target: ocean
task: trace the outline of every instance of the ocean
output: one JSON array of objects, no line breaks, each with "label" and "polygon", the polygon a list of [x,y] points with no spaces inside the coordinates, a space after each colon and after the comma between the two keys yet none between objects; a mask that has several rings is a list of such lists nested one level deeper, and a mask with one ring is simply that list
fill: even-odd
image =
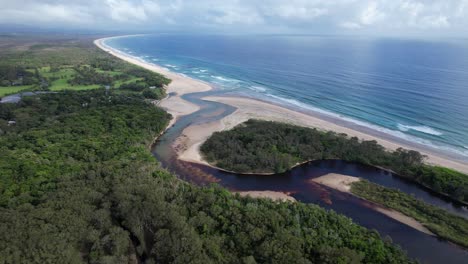
[{"label": "ocean", "polygon": [[151,63],[157,64],[179,73],[208,82],[224,93],[257,98],[303,111],[311,111],[342,120],[355,125],[407,141],[420,144],[445,154],[468,161],[468,40],[413,40],[353,37],[295,36],[258,36],[184,35],[162,34],[115,38],[104,41],[107,45]]}]

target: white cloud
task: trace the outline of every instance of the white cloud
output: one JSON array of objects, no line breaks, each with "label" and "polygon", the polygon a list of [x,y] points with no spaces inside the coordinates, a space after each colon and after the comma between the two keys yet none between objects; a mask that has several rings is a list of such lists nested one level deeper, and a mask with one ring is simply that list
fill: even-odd
[{"label": "white cloud", "polygon": [[199,30],[251,32],[291,32],[314,33],[318,32],[339,33],[348,31],[353,32],[365,32],[371,34],[385,34],[393,32],[397,34],[413,33],[430,34],[451,32],[455,35],[468,35],[468,0],[287,0],[197,0],[100,0],[0,0],[0,24],[11,23],[39,26],[44,25],[56,25],[62,27],[81,27],[97,29],[115,28],[136,29],[148,29]]},{"label": "white cloud", "polygon": [[248,25],[257,25],[263,23],[263,18],[256,13],[245,10],[244,11],[236,10],[228,10],[219,13],[208,18],[210,21],[218,24],[225,25],[233,25],[237,24]]},{"label": "white cloud", "polygon": [[[108,10],[112,19],[116,21],[123,22],[134,20],[139,20],[143,21],[147,19],[146,11],[143,5],[135,5],[128,1],[122,0],[105,0],[109,8]],[[150,6],[151,9],[155,8]]]},{"label": "white cloud", "polygon": [[347,29],[360,29],[362,27],[359,23],[353,22],[344,22],[340,24],[341,27]]},{"label": "white cloud", "polygon": [[363,25],[371,25],[377,22],[381,21],[385,18],[386,14],[379,10],[377,2],[370,2],[364,10],[360,16],[360,23]]},{"label": "white cloud", "polygon": [[328,13],[328,9],[317,7],[301,6],[297,6],[289,4],[284,4],[274,7],[270,15],[274,17],[279,17],[288,20],[304,20],[302,21],[312,20],[317,17],[322,16]]},{"label": "white cloud", "polygon": [[440,16],[426,16],[421,18],[419,23],[418,24],[419,27],[424,28],[446,28],[450,26],[450,24],[447,17],[442,15],[438,15]]},{"label": "white cloud", "polygon": [[31,3],[25,8],[4,8],[3,4],[0,13],[0,23],[4,22],[9,23],[19,22],[28,24],[29,23],[45,23],[64,22],[72,24],[80,24],[91,19],[90,15],[80,7],[70,8],[70,6],[56,3],[47,3],[43,4],[37,3]]}]

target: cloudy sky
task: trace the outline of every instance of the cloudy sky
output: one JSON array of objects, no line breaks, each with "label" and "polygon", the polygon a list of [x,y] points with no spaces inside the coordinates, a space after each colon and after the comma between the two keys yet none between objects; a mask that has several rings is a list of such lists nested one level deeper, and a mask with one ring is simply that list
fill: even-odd
[{"label": "cloudy sky", "polygon": [[168,32],[173,31],[224,33],[294,33],[317,34],[360,34],[383,35],[427,35],[431,36],[450,35],[461,37],[468,37],[468,0],[0,0],[0,24],[14,24],[47,28],[64,28],[79,29]]}]

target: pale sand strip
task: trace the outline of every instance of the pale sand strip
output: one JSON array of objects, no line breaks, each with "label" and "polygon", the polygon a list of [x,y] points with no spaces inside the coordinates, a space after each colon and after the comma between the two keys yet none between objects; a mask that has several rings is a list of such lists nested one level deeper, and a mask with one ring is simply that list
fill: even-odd
[{"label": "pale sand strip", "polygon": [[[351,192],[351,184],[354,182],[360,181],[361,178],[344,175],[331,173],[320,177],[312,179],[310,180],[312,181],[340,191],[354,195]],[[399,212],[392,209],[386,208],[382,205],[371,202],[372,201],[366,201],[376,205],[372,207],[372,208],[381,213],[404,224],[429,235],[435,235],[425,227],[419,222],[413,218],[405,215]]]},{"label": "pale sand strip", "polygon": [[[252,99],[236,97],[207,97],[203,99],[228,104],[238,109],[235,112],[219,121],[214,122],[203,125],[197,125],[189,127],[183,131],[184,138],[180,139],[175,143],[178,147],[179,158],[183,160],[207,164],[202,158],[199,152],[199,146],[214,132],[230,129],[235,126],[252,118],[289,123],[302,126],[313,127],[325,130],[330,130],[367,140],[376,140],[388,149],[392,150],[402,147],[408,149],[414,149],[428,156],[428,162],[434,164],[455,169],[462,172],[468,173],[468,164],[455,161],[431,153],[393,142],[335,124],[310,115],[305,114],[272,104]],[[159,104],[162,108],[166,109],[174,118],[169,127],[176,121],[178,117],[192,113],[198,110],[198,106],[183,99],[179,96],[190,93],[208,91],[212,89],[209,84],[172,72],[166,68],[148,63],[113,49],[107,46],[102,42],[106,39],[99,39],[94,42],[98,47],[111,54],[126,61],[137,65],[152,71],[160,73],[172,79],[172,83],[167,87],[167,93],[175,93],[175,95],[162,100]]]},{"label": "pale sand strip", "polygon": [[242,192],[235,192],[242,196],[248,196],[254,198],[267,198],[271,199],[275,201],[285,201],[294,202],[297,200],[285,193],[273,191],[244,191]]}]

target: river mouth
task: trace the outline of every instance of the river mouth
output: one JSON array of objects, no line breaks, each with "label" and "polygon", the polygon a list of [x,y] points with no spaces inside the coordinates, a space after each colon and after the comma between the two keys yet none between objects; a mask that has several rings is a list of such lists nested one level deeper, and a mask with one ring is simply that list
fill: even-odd
[{"label": "river mouth", "polygon": [[182,135],[183,130],[190,126],[208,123],[219,120],[233,113],[236,108],[220,103],[202,100],[203,97],[224,94],[218,90],[213,91],[187,94],[181,97],[201,108],[197,111],[188,115],[179,117],[175,124],[162,135],[152,148],[152,153],[162,164],[167,169],[187,181],[200,185],[216,183],[233,191],[275,191],[287,193],[300,202],[315,204],[352,218],[357,223],[367,228],[376,230],[384,237],[388,237],[411,256],[425,263],[464,263],[468,257],[468,251],[438,238],[425,234],[386,216],[376,211],[371,204],[351,195],[334,190],[310,181],[311,179],[331,173],[335,173],[360,177],[387,187],[396,188],[406,193],[412,194],[428,203],[438,206],[462,217],[468,218],[468,208],[454,203],[413,183],[407,181],[382,169],[338,160],[325,160],[308,162],[282,174],[264,175],[245,175],[226,172],[204,165],[178,160],[174,142]]}]

